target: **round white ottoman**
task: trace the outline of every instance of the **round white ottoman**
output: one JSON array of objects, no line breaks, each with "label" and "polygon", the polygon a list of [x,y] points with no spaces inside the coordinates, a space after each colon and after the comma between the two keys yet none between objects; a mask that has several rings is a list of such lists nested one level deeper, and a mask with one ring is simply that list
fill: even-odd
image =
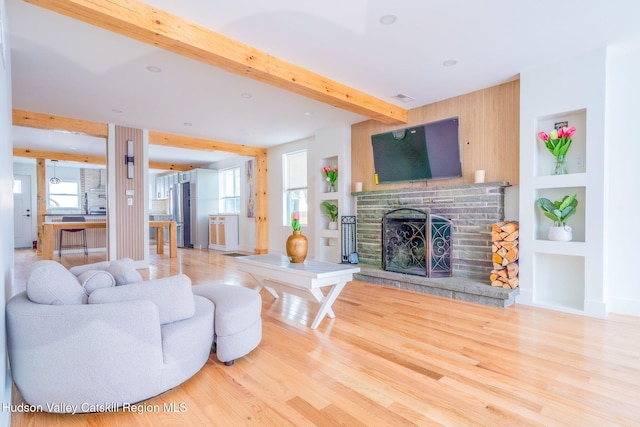
[{"label": "round white ottoman", "polygon": [[228,366],[232,365],[235,359],[244,356],[257,347],[262,337],[261,311],[262,307],[261,296],[257,291],[239,286],[217,284],[193,285],[193,293],[209,299],[214,305],[214,342],[217,358]]}]

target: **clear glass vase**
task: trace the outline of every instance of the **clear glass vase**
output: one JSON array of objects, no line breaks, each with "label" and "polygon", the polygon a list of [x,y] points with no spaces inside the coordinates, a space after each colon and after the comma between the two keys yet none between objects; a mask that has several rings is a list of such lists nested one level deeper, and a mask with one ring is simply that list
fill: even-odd
[{"label": "clear glass vase", "polygon": [[330,182],[330,181],[328,182],[327,191],[328,193],[335,192],[337,191],[335,182]]},{"label": "clear glass vase", "polygon": [[560,175],[567,174],[567,167],[566,160],[564,155],[560,155],[556,157],[556,161],[555,161],[552,173],[554,175]]}]

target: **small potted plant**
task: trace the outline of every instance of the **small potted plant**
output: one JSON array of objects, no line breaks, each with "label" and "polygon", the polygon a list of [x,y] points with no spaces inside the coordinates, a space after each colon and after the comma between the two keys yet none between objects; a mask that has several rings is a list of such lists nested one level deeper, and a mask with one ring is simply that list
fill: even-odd
[{"label": "small potted plant", "polygon": [[549,240],[558,241],[572,241],[572,228],[566,224],[568,218],[575,214],[578,203],[575,193],[563,197],[562,201],[556,201],[552,202],[546,198],[540,198],[536,200],[536,204],[544,213],[544,215],[553,221],[555,225],[550,228],[548,236]]},{"label": "small potted plant", "polygon": [[322,208],[324,209],[324,213],[328,216],[329,220],[329,229],[337,230],[338,208],[338,206],[328,201],[322,201]]}]

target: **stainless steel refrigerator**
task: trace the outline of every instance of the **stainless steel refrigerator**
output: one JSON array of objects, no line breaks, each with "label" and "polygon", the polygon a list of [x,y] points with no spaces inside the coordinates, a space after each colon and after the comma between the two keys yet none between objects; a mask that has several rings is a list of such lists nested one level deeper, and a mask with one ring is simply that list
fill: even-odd
[{"label": "stainless steel refrigerator", "polygon": [[191,202],[192,184],[188,182],[179,183],[173,184],[170,192],[171,206],[173,219],[177,224],[177,246],[185,248],[193,248],[191,225]]}]

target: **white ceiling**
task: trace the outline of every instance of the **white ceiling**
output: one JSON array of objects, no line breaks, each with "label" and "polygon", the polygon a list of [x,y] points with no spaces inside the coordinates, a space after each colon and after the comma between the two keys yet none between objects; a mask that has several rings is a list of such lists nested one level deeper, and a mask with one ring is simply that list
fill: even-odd
[{"label": "white ceiling", "polygon": [[[407,109],[499,84],[518,77],[519,72],[531,65],[545,63],[558,70],[576,53],[640,37],[640,1],[634,0],[446,0],[267,0],[146,0],[150,4],[290,62]],[[10,38],[12,73],[13,108],[255,146],[268,147],[312,136],[318,129],[337,122],[352,124],[367,118],[215,68],[66,17],[19,0],[6,0],[9,17],[4,19]],[[72,145],[79,154],[96,148],[95,138],[16,128],[13,146],[69,152]],[[205,164],[217,161],[227,155],[150,146],[150,160]],[[382,25],[379,18],[390,13],[398,17],[394,25]],[[391,97],[400,92],[416,99],[406,104]],[[553,96],[561,96],[561,88],[540,88]],[[456,66],[443,67],[443,61],[457,60]],[[160,67],[161,72],[150,72],[147,67]]]}]

